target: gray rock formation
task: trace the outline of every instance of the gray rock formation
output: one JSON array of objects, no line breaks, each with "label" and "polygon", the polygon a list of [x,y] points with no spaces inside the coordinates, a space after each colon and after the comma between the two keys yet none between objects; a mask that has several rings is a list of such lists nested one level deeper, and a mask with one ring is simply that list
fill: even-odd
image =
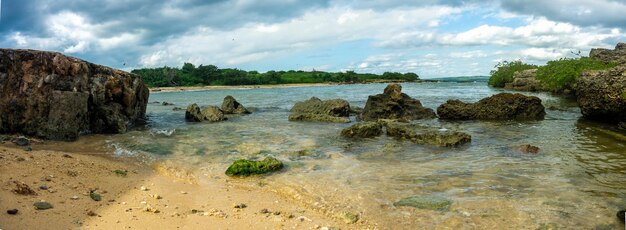
[{"label": "gray rock formation", "polygon": [[526,96],[521,94],[501,93],[482,99],[475,103],[466,103],[459,100],[449,100],[437,108],[437,112],[440,118],[446,120],[542,120],[545,115],[545,108],[541,103],[541,99],[533,96]]},{"label": "gray rock formation", "polygon": [[364,138],[368,138],[380,136],[383,132],[383,127],[380,123],[374,122],[364,122],[366,123],[361,123],[353,125],[350,127],[346,128],[341,131],[341,135],[345,137],[353,138],[357,137]]},{"label": "gray rock formation", "polygon": [[545,90],[540,81],[536,79],[536,75],[537,69],[527,69],[529,70],[518,71],[513,74],[513,81],[510,83],[506,83],[505,88],[514,90],[523,91],[543,91]]},{"label": "gray rock formation", "polygon": [[395,83],[391,83],[385,88],[383,94],[373,95],[369,96],[364,109],[361,115],[361,119],[364,121],[376,121],[379,119],[413,120],[435,118],[437,116],[432,109],[423,107],[420,101],[409,96],[401,92],[401,86]]},{"label": "gray rock formation", "polygon": [[190,121],[199,122],[205,121],[214,122],[222,121],[226,119],[223,112],[216,106],[208,106],[202,109],[195,103],[188,106],[185,115],[186,120]]},{"label": "gray rock formation", "polygon": [[428,144],[443,147],[456,147],[471,142],[471,135],[461,132],[446,130],[440,130],[433,128],[419,126],[405,123],[388,122],[385,123],[386,133],[389,136],[404,140],[409,140],[418,144]]},{"label": "gray rock formation", "polygon": [[578,81],[576,90],[577,94],[577,100],[582,112],[583,116],[588,119],[617,124],[621,122],[626,122],[626,66],[621,65],[607,70],[595,71],[584,71]]},{"label": "gray rock formation", "polygon": [[335,122],[344,123],[349,122],[350,106],[347,101],[340,99],[332,99],[323,101],[315,97],[313,97],[308,100],[296,103],[290,111],[289,121],[308,121],[331,122]]},{"label": "gray rock formation", "polygon": [[618,43],[615,48],[614,50],[607,49],[601,48],[597,48],[591,49],[589,56],[589,57],[601,60],[607,63],[612,62],[614,62],[620,64],[626,64],[626,43]]},{"label": "gray rock formation", "polygon": [[76,140],[81,133],[123,133],[138,122],[142,122],[145,117],[146,107],[149,94],[148,89],[138,75],[87,62],[76,58],[66,56],[59,53],[33,50],[0,49],[0,133],[18,133],[50,139],[61,140]]},{"label": "gray rock formation", "polygon": [[248,114],[251,112],[247,109],[241,104],[233,97],[229,95],[225,97],[221,106],[221,110],[226,114]]}]

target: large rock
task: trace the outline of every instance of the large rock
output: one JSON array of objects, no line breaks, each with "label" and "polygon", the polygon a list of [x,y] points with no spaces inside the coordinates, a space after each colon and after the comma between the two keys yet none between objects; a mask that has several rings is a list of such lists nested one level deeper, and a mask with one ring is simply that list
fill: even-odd
[{"label": "large rock", "polygon": [[138,75],[87,62],[76,58],[65,56],[59,53],[32,50],[0,49],[0,133],[13,133],[18,132],[28,135],[57,140],[73,140],[83,133],[123,133],[138,122],[142,122],[145,117],[146,107],[149,94],[148,89]]},{"label": "large rock", "polygon": [[403,123],[391,122],[385,123],[387,135],[398,139],[411,141],[418,144],[428,144],[443,147],[456,147],[471,142],[471,135],[461,132],[446,130],[440,130],[432,128]]},{"label": "large rock", "polygon": [[268,157],[261,161],[246,160],[244,159],[237,160],[230,165],[225,172],[226,175],[231,176],[249,176],[255,174],[264,174],[273,172],[278,171],[284,167],[283,163],[275,158],[271,157]]},{"label": "large rock", "polygon": [[350,127],[346,128],[341,131],[341,135],[345,137],[353,138],[358,137],[363,138],[367,138],[376,137],[381,135],[383,131],[382,127],[383,127],[380,123],[374,122],[364,122],[366,123],[361,123],[353,125]]},{"label": "large rock", "polygon": [[323,101],[315,97],[313,97],[308,100],[296,103],[290,111],[289,121],[308,121],[331,122],[338,122],[342,123],[349,122],[350,106],[347,101],[340,99],[332,99]]},{"label": "large rock", "polygon": [[614,50],[607,49],[601,48],[597,48],[591,49],[589,56],[592,58],[601,60],[605,62],[605,63],[614,62],[620,64],[626,64],[626,43],[618,43],[615,48]]},{"label": "large rock", "polygon": [[251,112],[248,110],[233,97],[229,95],[225,97],[221,106],[221,110],[226,114],[248,114]]},{"label": "large rock", "polygon": [[459,100],[449,100],[436,109],[440,119],[451,120],[542,120],[545,115],[545,108],[541,103],[541,99],[534,96],[526,96],[521,94],[501,93],[482,99],[475,103],[466,103]]},{"label": "large rock", "polygon": [[191,121],[198,122],[205,121],[216,122],[226,120],[223,112],[216,106],[208,106],[202,109],[195,103],[188,106],[185,115],[186,120]]},{"label": "large rock", "polygon": [[365,121],[376,121],[379,119],[415,120],[420,119],[436,118],[436,115],[432,109],[423,107],[420,101],[412,98],[401,92],[401,86],[398,84],[392,83],[385,88],[383,94],[373,95],[369,96],[364,109],[361,115],[361,119]]},{"label": "large rock", "polygon": [[578,81],[576,90],[577,94],[577,100],[583,115],[586,118],[603,122],[615,123],[626,122],[626,66],[618,66],[607,70],[595,71],[584,71]]},{"label": "large rock", "polygon": [[513,82],[505,84],[505,88],[514,90],[523,91],[543,91],[544,89],[540,81],[536,79],[536,75],[537,69],[527,69],[529,70],[518,71],[513,74]]}]

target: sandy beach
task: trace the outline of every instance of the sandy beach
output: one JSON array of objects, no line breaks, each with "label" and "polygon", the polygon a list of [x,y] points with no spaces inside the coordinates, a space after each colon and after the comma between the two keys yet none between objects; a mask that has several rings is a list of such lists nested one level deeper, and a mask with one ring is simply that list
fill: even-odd
[{"label": "sandy beach", "polygon": [[[77,228],[92,229],[335,229],[367,229],[363,222],[349,225],[328,214],[307,208],[297,202],[262,188],[244,188],[231,183],[235,178],[220,176],[205,178],[197,172],[191,172],[161,165],[157,162],[145,163],[133,158],[113,156],[109,153],[87,154],[39,150],[37,145],[33,145],[34,151],[26,151],[8,142],[0,145],[0,179],[3,184],[0,194],[0,229],[73,229]],[[54,207],[46,210],[36,210],[33,203],[43,201],[50,203]],[[90,192],[101,195],[101,201],[96,201],[90,197]],[[18,209],[17,215],[8,214],[7,210]],[[21,194],[26,190],[32,194]]]}]

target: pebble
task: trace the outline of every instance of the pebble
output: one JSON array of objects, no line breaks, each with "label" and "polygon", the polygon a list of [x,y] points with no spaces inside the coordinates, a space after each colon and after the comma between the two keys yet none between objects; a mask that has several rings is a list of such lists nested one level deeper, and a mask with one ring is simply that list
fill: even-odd
[{"label": "pebble", "polygon": [[179,192],[182,194],[187,194],[187,192],[183,191]]},{"label": "pebble", "polygon": [[265,214],[272,213],[267,209],[265,208],[259,211],[261,212],[258,213]]},{"label": "pebble", "polygon": [[157,194],[150,195],[154,198],[157,199],[162,199],[162,197],[161,196]]},{"label": "pebble", "polygon": [[90,211],[87,212],[87,215],[90,216],[96,216],[98,215],[94,212],[90,210]]},{"label": "pebble", "polygon": [[40,189],[43,190],[48,190],[49,187],[48,186],[44,184],[44,185],[39,186]]},{"label": "pebble", "polygon": [[246,204],[242,203],[238,204],[236,204],[235,203],[234,208],[241,209],[246,208],[247,206]]},{"label": "pebble", "polygon": [[53,208],[53,207],[50,203],[46,202],[35,202],[33,205],[35,206],[36,210],[44,210]]},{"label": "pebble", "polygon": [[296,218],[297,220],[302,222],[305,221],[312,221],[312,220],[304,216],[300,216]]},{"label": "pebble", "polygon": [[79,198],[79,197],[75,195],[76,196],[73,196],[69,199],[74,200],[78,200]]},{"label": "pebble", "polygon": [[7,210],[7,214],[14,215],[16,215],[18,213],[18,209],[9,209],[11,210]]},{"label": "pebble", "polygon": [[148,191],[148,188],[144,187],[146,186],[141,186],[140,189],[142,191]]}]

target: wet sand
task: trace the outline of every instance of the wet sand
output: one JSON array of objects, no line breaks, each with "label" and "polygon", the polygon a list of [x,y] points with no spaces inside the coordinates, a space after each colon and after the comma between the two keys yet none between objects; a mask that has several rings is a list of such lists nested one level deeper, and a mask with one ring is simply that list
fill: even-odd
[{"label": "wet sand", "polygon": [[[301,229],[323,229],[333,227],[343,229],[365,229],[372,228],[361,223],[346,224],[331,216],[299,204],[294,201],[262,188],[239,187],[231,181],[241,179],[224,176],[214,176],[210,178],[197,172],[191,172],[163,165],[157,162],[143,163],[136,159],[123,157],[114,157],[107,153],[93,154],[66,153],[57,151],[38,150],[36,144],[33,151],[26,151],[10,143],[0,144],[0,180],[3,185],[0,191],[0,229],[69,229],[80,228],[103,229]],[[37,195],[21,195],[14,192],[17,183],[26,183]],[[33,202],[46,201],[53,205],[52,209],[36,211]],[[102,195],[102,201],[93,201],[89,195],[90,191]],[[11,215],[6,212],[11,209],[18,209],[18,215]],[[127,171],[127,175],[116,174],[114,170]],[[246,208],[236,208],[236,204],[245,204]],[[45,185],[47,190],[41,189]]]}]

